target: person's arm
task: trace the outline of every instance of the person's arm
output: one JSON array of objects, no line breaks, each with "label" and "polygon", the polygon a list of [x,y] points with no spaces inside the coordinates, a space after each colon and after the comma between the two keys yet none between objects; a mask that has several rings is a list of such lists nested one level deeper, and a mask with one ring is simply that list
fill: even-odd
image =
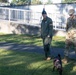
[{"label": "person's arm", "polygon": [[66,24],[66,31],[68,31],[70,22],[70,18],[68,18]]},{"label": "person's arm", "polygon": [[49,32],[48,37],[51,37],[52,39],[53,33],[53,24],[52,19],[49,19]]},{"label": "person's arm", "polygon": [[66,27],[66,31],[68,31],[68,21],[67,19]]},{"label": "person's arm", "polygon": [[42,20],[43,22],[42,17],[41,15],[40,19],[41,25],[40,23],[41,27],[40,32],[41,32],[40,36],[42,39]]}]

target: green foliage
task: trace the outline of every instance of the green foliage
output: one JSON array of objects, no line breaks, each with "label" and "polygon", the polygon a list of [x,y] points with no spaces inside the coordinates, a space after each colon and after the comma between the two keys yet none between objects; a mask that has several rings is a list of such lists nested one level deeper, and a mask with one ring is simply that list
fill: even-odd
[{"label": "green foliage", "polygon": [[45,4],[51,4],[53,2],[51,0],[47,0],[49,1]]},{"label": "green foliage", "polygon": [[71,3],[76,2],[76,0],[62,0],[63,3]]},{"label": "green foliage", "polygon": [[12,3],[17,5],[26,4],[31,4],[31,0],[13,0]]},{"label": "green foliage", "polygon": [[32,4],[42,4],[40,0],[32,0],[31,3]]},{"label": "green foliage", "polygon": [[16,0],[12,0],[12,4],[17,4],[17,1]]},{"label": "green foliage", "polygon": [[0,2],[8,2],[8,0],[0,0]]}]

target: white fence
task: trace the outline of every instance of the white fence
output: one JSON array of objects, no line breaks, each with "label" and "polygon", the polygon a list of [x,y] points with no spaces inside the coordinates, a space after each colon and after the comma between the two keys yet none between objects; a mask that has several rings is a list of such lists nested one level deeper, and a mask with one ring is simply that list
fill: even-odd
[{"label": "white fence", "polygon": [[[6,20],[10,22],[14,22],[22,24],[32,25],[35,26],[39,26],[40,28],[40,25],[42,18],[41,12],[34,12],[30,10],[20,9],[8,8],[4,7],[0,7],[0,20]],[[62,15],[59,14],[61,13],[48,13],[49,18],[51,16],[53,20],[53,26],[55,30],[64,30],[65,32],[65,25],[62,25],[62,22],[58,20],[57,21],[58,15],[60,15],[59,19]]]}]

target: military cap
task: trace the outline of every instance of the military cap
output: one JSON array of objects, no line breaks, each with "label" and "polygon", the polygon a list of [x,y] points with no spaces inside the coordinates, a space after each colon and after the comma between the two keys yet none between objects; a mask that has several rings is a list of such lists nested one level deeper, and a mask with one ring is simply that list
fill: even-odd
[{"label": "military cap", "polygon": [[69,11],[69,15],[71,15],[75,13],[75,10],[74,9],[70,9]]},{"label": "military cap", "polygon": [[43,9],[42,14],[47,14],[44,8]]}]

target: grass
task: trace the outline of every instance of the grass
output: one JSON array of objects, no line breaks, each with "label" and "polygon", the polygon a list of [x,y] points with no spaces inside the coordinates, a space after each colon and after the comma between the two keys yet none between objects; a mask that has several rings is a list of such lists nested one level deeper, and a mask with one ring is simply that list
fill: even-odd
[{"label": "grass", "polygon": [[[47,61],[43,60],[44,56],[41,54],[32,53],[21,51],[6,50],[0,49],[0,75],[10,75],[8,74],[13,75],[58,75],[58,72],[57,71],[53,72],[52,73],[53,62],[52,64],[53,60]],[[9,34],[11,35],[4,35],[6,34],[2,35],[1,33],[0,38],[0,42],[12,42],[20,44],[24,44],[42,46],[42,39],[38,36],[22,35],[15,35]],[[67,64],[63,64],[63,75],[76,75],[76,63],[73,59],[73,61],[71,61]],[[64,41],[65,41],[65,37],[62,37],[54,36],[52,42],[52,46],[55,47],[61,47],[63,48],[65,44]]]},{"label": "grass", "polygon": [[[28,44],[29,45],[30,44],[40,46],[42,46],[42,40],[39,36],[35,36],[34,34],[34,36],[28,35],[19,35],[9,34],[7,35],[0,35],[0,42],[12,42],[22,44]],[[65,44],[65,37],[62,37],[54,36],[52,42],[52,46],[55,47],[62,47],[63,48]]]},{"label": "grass", "polygon": [[[45,57],[41,54],[31,53],[18,51],[6,50],[0,49],[0,75],[58,75],[58,72],[57,71],[53,72],[52,71],[53,64],[52,61],[54,60],[46,61],[42,59]],[[63,75],[76,75],[76,62],[72,61],[67,64],[63,64]]]}]

